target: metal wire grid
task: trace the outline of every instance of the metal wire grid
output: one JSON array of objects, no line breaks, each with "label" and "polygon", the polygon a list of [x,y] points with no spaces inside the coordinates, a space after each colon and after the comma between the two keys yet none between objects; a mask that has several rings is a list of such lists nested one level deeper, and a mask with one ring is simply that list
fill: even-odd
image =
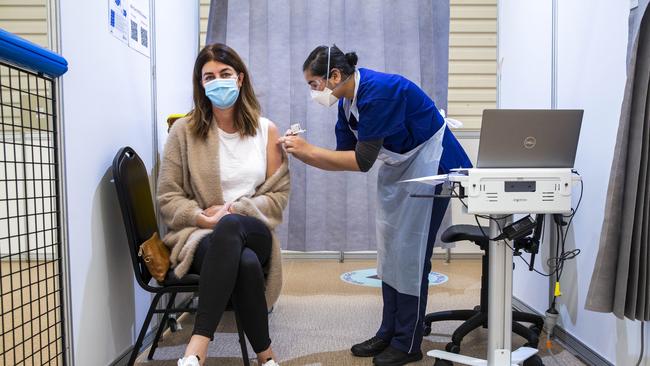
[{"label": "metal wire grid", "polygon": [[54,91],[54,80],[39,74],[35,74],[0,62],[0,327],[0,364],[5,365],[65,365],[64,345],[62,291],[61,236],[60,227],[57,160],[57,138]]}]

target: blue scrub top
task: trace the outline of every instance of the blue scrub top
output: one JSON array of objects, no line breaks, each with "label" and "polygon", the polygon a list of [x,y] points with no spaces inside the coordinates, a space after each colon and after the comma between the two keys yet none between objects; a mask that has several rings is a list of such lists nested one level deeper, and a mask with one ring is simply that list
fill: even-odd
[{"label": "blue scrub top", "polygon": [[[357,139],[350,128],[358,132],[358,141],[369,141],[383,139],[383,148],[401,154],[408,152],[433,136],[445,123],[434,102],[425,92],[414,83],[399,75],[382,73],[360,67],[360,81],[357,87],[356,103],[359,113],[359,122],[352,113],[348,122],[343,105],[343,98],[338,103],[338,119],[335,129],[338,150],[355,150]],[[443,151],[439,171],[445,173],[454,168],[472,168],[471,163],[463,148],[450,130],[446,128],[443,140]]]}]

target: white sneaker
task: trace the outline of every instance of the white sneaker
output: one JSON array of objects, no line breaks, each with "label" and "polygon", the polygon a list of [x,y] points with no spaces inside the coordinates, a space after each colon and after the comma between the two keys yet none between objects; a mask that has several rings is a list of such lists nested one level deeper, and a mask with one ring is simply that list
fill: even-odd
[{"label": "white sneaker", "polygon": [[272,359],[269,360],[261,366],[280,366],[279,364]]},{"label": "white sneaker", "polygon": [[178,360],[177,366],[200,366],[198,357],[194,355],[189,355],[191,356],[184,357]]}]

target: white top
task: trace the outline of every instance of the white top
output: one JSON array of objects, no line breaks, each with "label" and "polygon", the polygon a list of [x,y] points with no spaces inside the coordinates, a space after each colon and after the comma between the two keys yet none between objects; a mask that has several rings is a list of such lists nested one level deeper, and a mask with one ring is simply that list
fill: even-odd
[{"label": "white top", "polygon": [[359,114],[356,101],[357,101],[357,94],[359,86],[360,80],[360,73],[358,69],[354,72],[355,84],[354,95],[352,101],[345,98],[343,105],[347,120],[350,121],[350,114],[354,115],[358,123],[359,120]]},{"label": "white top", "polygon": [[267,168],[267,149],[269,120],[265,118],[260,118],[256,136],[240,136],[239,132],[229,133],[219,129],[219,152],[221,183],[224,202],[233,202],[241,197],[253,197],[257,187],[265,181]]}]

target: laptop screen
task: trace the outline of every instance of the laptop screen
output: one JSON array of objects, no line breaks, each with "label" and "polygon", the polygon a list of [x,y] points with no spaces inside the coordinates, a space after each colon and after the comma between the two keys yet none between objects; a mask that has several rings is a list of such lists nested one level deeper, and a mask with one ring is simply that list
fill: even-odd
[{"label": "laptop screen", "polygon": [[540,110],[488,109],[483,112],[477,167],[482,168],[573,168],[584,110]]}]

